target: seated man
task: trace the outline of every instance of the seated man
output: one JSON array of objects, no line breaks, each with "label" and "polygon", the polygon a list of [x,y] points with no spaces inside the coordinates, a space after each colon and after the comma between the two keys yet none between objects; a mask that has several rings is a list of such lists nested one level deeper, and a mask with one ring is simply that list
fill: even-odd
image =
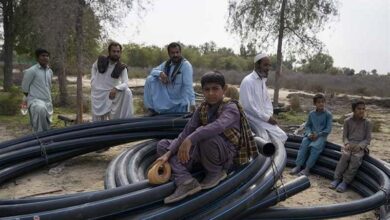
[{"label": "seated man", "polygon": [[193,88],[193,72],[191,64],[186,59],[181,56],[181,46],[177,43],[172,43],[168,45],[168,54],[170,59],[164,62],[159,66],[153,69],[148,77],[147,77],[144,88],[144,104],[146,109],[148,109],[150,115],[162,113],[177,113],[193,111],[195,108],[195,94]]},{"label": "seated man", "polygon": [[264,54],[257,54],[254,59],[254,71],[245,77],[241,82],[239,99],[244,109],[250,124],[255,133],[266,141],[280,140],[284,144],[288,138],[286,134],[277,124],[277,122],[273,116],[273,106],[267,90],[266,82],[271,64],[270,59]]},{"label": "seated man", "polygon": [[29,111],[30,121],[34,131],[36,132],[49,130],[51,122],[51,117],[53,113],[53,108],[51,94],[52,79],[53,73],[48,65],[49,61],[49,53],[47,50],[39,48],[35,52],[38,63],[35,65],[24,71],[24,74],[22,84],[22,90],[26,97],[25,101],[21,104],[28,107]]},{"label": "seated man", "polygon": [[[224,93],[226,89],[224,76],[218,72],[209,72],[202,76],[201,81],[202,90],[205,97],[205,100],[195,112],[181,134],[176,139],[172,140],[162,139],[157,146],[157,152],[160,157],[157,160],[164,162],[169,161],[172,169],[173,179],[177,187],[174,193],[164,199],[164,203],[170,203],[178,201],[203,189],[208,189],[214,187],[227,176],[226,171],[232,166],[234,161],[239,164],[243,164],[248,162],[250,158],[255,158],[258,154],[257,149],[245,115],[239,103],[224,99]],[[193,166],[199,162],[206,171],[206,176],[200,184],[197,180],[192,177],[190,172]]]},{"label": "seated man", "polygon": [[[298,174],[309,176],[310,170],[315,164],[318,158],[324,149],[327,138],[331,131],[332,127],[332,114],[325,107],[325,98],[323,94],[316,94],[313,98],[313,103],[316,108],[309,113],[307,121],[305,125],[305,130],[304,137],[300,146],[296,160],[296,167],[293,168],[290,174]],[[305,166],[305,169],[301,171],[301,167]]]},{"label": "seated man", "polygon": [[345,120],[343,128],[343,141],[344,145],[341,150],[342,154],[337,164],[336,169],[334,175],[334,181],[331,182],[330,188],[334,189],[338,192],[345,192],[347,188],[348,184],[350,184],[354,178],[362,162],[365,152],[368,152],[368,147],[370,144],[371,139],[372,125],[370,121],[365,118],[365,114],[366,110],[364,101],[357,101],[352,103],[352,107],[353,115]]},{"label": "seated man", "polygon": [[100,56],[97,61],[93,64],[91,72],[91,94],[92,116],[92,121],[99,121],[113,119],[123,119],[132,117],[133,112],[132,95],[131,91],[128,87],[128,80],[127,65],[120,63],[120,56],[122,51],[122,47],[119,43],[113,42],[109,44],[108,49],[109,57]]}]

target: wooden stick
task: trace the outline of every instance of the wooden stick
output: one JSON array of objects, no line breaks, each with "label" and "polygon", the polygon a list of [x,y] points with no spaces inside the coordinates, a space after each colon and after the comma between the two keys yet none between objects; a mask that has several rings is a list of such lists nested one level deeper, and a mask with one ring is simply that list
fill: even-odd
[{"label": "wooden stick", "polygon": [[20,199],[32,197],[42,195],[54,193],[64,191],[61,189],[57,189],[55,190],[54,190],[43,192],[38,193],[34,194],[21,197],[20,198]]}]

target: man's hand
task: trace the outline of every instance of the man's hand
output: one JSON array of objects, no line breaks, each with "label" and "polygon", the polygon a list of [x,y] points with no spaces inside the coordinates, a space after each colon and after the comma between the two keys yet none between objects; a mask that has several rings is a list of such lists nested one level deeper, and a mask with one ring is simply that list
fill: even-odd
[{"label": "man's hand", "polygon": [[182,143],[179,148],[178,153],[178,158],[181,163],[187,163],[190,159],[190,154],[189,154],[192,144],[191,140],[187,138],[182,142]]},{"label": "man's hand", "polygon": [[165,72],[160,72],[160,76],[159,77],[160,81],[164,84],[168,84],[168,78],[167,74],[163,73]]},{"label": "man's hand", "polygon": [[345,152],[346,151],[350,151],[351,149],[350,150],[350,146],[347,142],[347,144],[345,144],[343,148]]},{"label": "man's hand", "polygon": [[310,140],[315,141],[318,137],[318,135],[317,134],[313,132],[313,133],[310,134],[309,137]]},{"label": "man's hand", "polygon": [[271,116],[268,121],[269,124],[276,125],[277,123],[277,121],[272,117],[274,116]]},{"label": "man's hand", "polygon": [[156,161],[161,161],[163,163],[167,162],[169,159],[171,155],[171,151],[166,152],[164,155],[163,155],[156,159]]},{"label": "man's hand", "polygon": [[115,98],[117,90],[118,89],[115,88],[111,89],[111,90],[109,94],[109,99],[113,100]]}]

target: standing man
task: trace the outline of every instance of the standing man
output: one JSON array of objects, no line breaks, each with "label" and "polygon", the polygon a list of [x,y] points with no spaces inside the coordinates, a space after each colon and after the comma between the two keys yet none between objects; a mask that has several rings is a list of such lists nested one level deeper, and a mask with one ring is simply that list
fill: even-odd
[{"label": "standing man", "polygon": [[272,141],[272,139],[280,140],[284,144],[287,139],[286,133],[279,127],[277,122],[273,116],[273,106],[267,90],[266,82],[271,65],[269,57],[264,54],[259,54],[254,57],[254,71],[245,77],[242,81],[240,87],[240,101],[245,111],[252,129],[254,129],[256,134],[267,141]]},{"label": "standing man", "polygon": [[123,119],[132,117],[133,112],[132,93],[128,86],[128,79],[127,66],[120,62],[120,58],[122,50],[122,46],[116,42],[111,42],[108,47],[108,57],[103,56],[99,56],[98,60],[93,64],[91,72],[91,94],[92,116],[92,121],[99,121],[113,119]]},{"label": "standing man", "polygon": [[36,132],[50,130],[51,118],[53,110],[51,94],[52,78],[53,74],[52,70],[48,67],[49,59],[49,52],[44,49],[40,48],[35,51],[36,58],[38,63],[28,69],[24,71],[24,74],[22,82],[22,91],[26,97],[22,104],[27,106],[29,110],[30,121],[33,129]]},{"label": "standing man", "polygon": [[144,90],[144,105],[148,110],[150,115],[159,114],[159,113],[186,112],[193,111],[195,108],[195,96],[193,88],[193,71],[192,66],[189,61],[182,57],[180,44],[174,42],[169,44],[167,49],[170,60],[164,62],[159,66],[153,69],[146,80]]}]

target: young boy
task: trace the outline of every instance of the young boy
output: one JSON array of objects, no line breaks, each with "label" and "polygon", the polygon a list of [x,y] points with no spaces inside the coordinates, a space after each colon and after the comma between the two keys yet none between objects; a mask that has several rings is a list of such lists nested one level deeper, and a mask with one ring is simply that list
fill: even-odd
[{"label": "young boy", "polygon": [[360,100],[352,103],[352,107],[353,115],[345,120],[343,130],[343,141],[344,145],[342,148],[342,154],[340,159],[338,162],[334,175],[334,181],[331,181],[330,188],[334,189],[338,192],[345,192],[349,183],[352,181],[358,170],[362,162],[363,157],[368,148],[371,140],[371,136],[372,124],[365,117],[365,102]]},{"label": "young boy", "polygon": [[[330,134],[332,126],[332,113],[325,109],[325,104],[326,100],[323,94],[316,94],[313,98],[313,102],[315,106],[315,110],[313,110],[309,113],[307,121],[305,125],[305,130],[304,137],[300,146],[296,160],[296,168],[295,166],[289,174],[297,174],[309,176],[310,170],[315,164],[319,156],[323,150],[328,136]],[[305,164],[305,168],[303,171],[302,168]]]},{"label": "young boy", "polygon": [[[194,113],[191,119],[177,138],[173,140],[162,139],[157,146],[157,153],[160,157],[156,159],[164,162],[169,161],[171,166],[173,179],[177,187],[174,193],[164,199],[164,203],[170,203],[178,201],[203,189],[208,189],[214,187],[227,177],[226,171],[233,165],[233,161],[243,164],[248,162],[249,158],[253,158],[258,155],[257,149],[250,129],[246,118],[241,107],[237,101],[231,101],[223,98],[226,88],[224,76],[218,72],[210,72],[203,75],[201,79],[201,85],[205,100]],[[193,166],[200,163],[206,172],[206,176],[200,184],[190,173]]]}]

